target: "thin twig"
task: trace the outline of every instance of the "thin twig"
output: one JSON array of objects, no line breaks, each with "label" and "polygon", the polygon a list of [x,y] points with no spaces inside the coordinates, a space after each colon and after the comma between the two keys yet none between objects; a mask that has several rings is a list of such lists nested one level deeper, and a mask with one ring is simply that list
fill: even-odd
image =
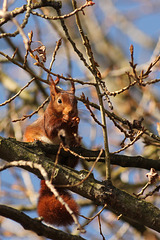
[{"label": "thin twig", "polygon": [[100,215],[98,215],[98,221],[99,225],[100,235],[102,236],[103,240],[105,240],[105,238],[102,232],[101,222],[100,217]]},{"label": "thin twig", "polygon": [[47,81],[39,77],[38,75],[34,74],[34,72],[30,69],[27,67],[20,64],[19,62],[12,58],[8,55],[0,51],[0,55],[4,56],[6,58],[11,62],[27,72],[32,76],[36,77],[34,78],[42,82],[47,83],[49,83]]},{"label": "thin twig", "polygon": [[27,47],[26,52],[24,58],[23,67],[26,67],[28,54],[29,54],[29,49],[30,51],[32,41],[33,33],[32,31],[29,33],[28,34],[29,39],[27,45],[28,43],[28,49]]},{"label": "thin twig", "polygon": [[101,210],[94,216],[89,218],[82,215],[79,215],[82,217],[90,221],[88,221],[88,222],[83,225],[84,228],[86,226],[98,216],[100,215],[107,206],[107,204],[105,204]]},{"label": "thin twig", "polygon": [[27,51],[29,47],[28,43],[28,39],[25,34],[22,28],[18,22],[14,17],[12,20],[12,21],[17,27],[18,30],[17,31],[19,32],[23,39],[24,44],[26,51]]},{"label": "thin twig", "polygon": [[13,33],[4,33],[0,34],[0,38],[6,37],[7,36],[11,37],[15,37],[16,35],[20,33],[20,30],[22,33],[22,30],[26,25],[28,22],[29,16],[30,18],[31,8],[32,0],[27,0],[26,11],[26,12],[25,16],[21,25],[18,24],[18,23],[12,15],[12,21],[17,25],[18,29]]},{"label": "thin twig", "polygon": [[[57,186],[63,188],[66,187],[64,188],[69,187],[69,188],[72,187],[79,186],[80,185],[89,177],[93,170],[96,164],[99,160],[103,152],[103,149],[101,149],[99,154],[92,166],[90,170],[86,176],[79,182],[75,184],[71,185],[59,185]],[[65,151],[65,147],[63,147],[64,149]]]},{"label": "thin twig", "polygon": [[[70,36],[67,26],[65,24],[64,19],[60,19],[61,23],[61,25],[69,42],[70,42],[75,52],[76,52],[80,59],[89,70],[90,71],[92,72],[92,68],[91,67],[87,62],[82,53],[80,52],[75,43]],[[61,12],[59,8],[57,11],[58,16],[61,16]]]},{"label": "thin twig", "polygon": [[132,193],[137,197],[138,197],[142,195],[143,195],[144,192],[148,187],[149,186],[151,185],[151,182],[147,182],[145,186],[142,188],[140,192],[136,194],[137,193]]},{"label": "thin twig", "polygon": [[3,12],[6,12],[7,10],[7,0],[3,0]]},{"label": "thin twig", "polygon": [[16,97],[20,95],[22,91],[30,85],[35,79],[36,78],[32,78],[24,87],[19,90],[17,94],[16,94],[12,97],[4,102],[0,104],[0,107],[5,105],[9,103],[15,99]]},{"label": "thin twig", "polygon": [[160,82],[160,79],[155,79],[145,82],[143,82],[143,86],[154,84]]},{"label": "thin twig", "polygon": [[11,121],[14,122],[23,121],[27,118],[31,118],[34,114],[38,113],[40,109],[44,107],[45,104],[49,101],[50,97],[48,97],[35,111],[28,115],[24,115],[22,118],[13,120]]},{"label": "thin twig", "polygon": [[141,199],[145,199],[149,196],[154,196],[152,195],[156,192],[159,192],[160,188],[160,185],[159,185],[155,187],[153,191],[151,191],[148,193],[143,197],[141,197]]},{"label": "thin twig", "polygon": [[[85,45],[86,52],[88,56],[91,63],[92,65],[93,63],[93,56],[92,52],[90,48],[90,46],[87,41],[87,37],[84,33],[80,20],[78,12],[76,12],[75,16],[78,29],[79,29],[79,32],[81,36],[84,47]],[[77,4],[75,0],[72,0],[72,4],[75,10],[76,10],[77,6]],[[93,69],[93,66],[90,67]]]},{"label": "thin twig", "polygon": [[88,96],[86,100],[84,93],[82,93],[81,98],[84,100],[84,104],[89,111],[91,116],[94,120],[97,124],[98,122],[98,126],[99,125],[102,127],[104,127],[104,125],[101,125],[103,124],[99,121],[98,120],[95,115],[91,109],[89,105],[89,103]]},{"label": "thin twig", "polygon": [[[132,82],[130,81],[129,84],[129,85],[119,90],[113,92],[109,92],[109,96],[114,96],[114,97],[118,94],[120,94],[124,92],[130,88],[130,87],[134,86],[137,82],[138,81],[134,81]],[[129,81],[130,79],[130,77],[129,73],[127,72],[126,74],[128,75]]]},{"label": "thin twig", "polygon": [[[157,182],[160,178],[158,174],[154,168],[149,169],[151,170],[145,175],[147,176],[149,181],[147,183],[141,190],[138,194],[136,194],[134,193],[135,196],[138,197],[142,195],[143,195],[144,192],[147,188],[149,186],[152,184]],[[148,194],[145,195],[147,196],[141,197],[141,199],[145,199],[146,197],[151,196],[157,191],[159,191],[160,186],[156,186],[156,187],[153,191],[148,193]]]},{"label": "thin twig", "polygon": [[104,127],[102,128],[103,134],[104,143],[105,155],[106,172],[106,180],[111,181],[111,175],[110,160],[109,145],[108,140],[108,136],[106,123],[105,114],[105,110],[102,97],[101,94],[98,83],[99,81],[97,77],[96,76],[96,81],[97,83],[96,88],[98,96],[100,107],[100,111],[101,115],[102,123]]},{"label": "thin twig", "polygon": [[63,146],[62,147],[62,143],[60,143],[58,150],[56,155],[55,164],[52,171],[50,182],[52,183],[54,177],[55,171],[55,169],[58,163],[60,152]]},{"label": "thin twig", "polygon": [[[64,77],[63,75],[57,74],[56,74],[52,72],[48,69],[43,66],[44,65],[39,62],[37,63],[36,64],[36,65],[41,67],[44,70],[51,75],[55,76],[62,79],[66,81],[71,81],[84,85],[88,85],[95,86],[95,83],[93,82],[85,82],[78,79],[76,79],[69,77]],[[19,63],[14,59],[13,59],[8,55],[0,51],[0,55],[4,56],[6,58],[11,62],[21,68],[29,73],[29,74],[34,75],[35,75],[30,69],[25,66],[24,66]],[[42,82],[49,84],[48,81],[41,78],[37,75],[36,74],[35,78]]]},{"label": "thin twig", "polygon": [[137,74],[136,69],[137,64],[134,63],[134,48],[132,44],[130,47],[131,61],[129,62],[131,67],[132,67],[134,78],[135,76],[135,80],[138,81],[136,82],[140,84],[140,80]]},{"label": "thin twig", "polygon": [[[89,157],[85,156],[85,157],[81,155],[80,155],[69,148],[65,146],[62,145],[64,150],[69,152],[76,157],[77,157],[84,160],[94,160],[97,158],[95,157]],[[103,158],[103,157],[102,156],[102,158]]]},{"label": "thin twig", "polygon": [[[6,16],[3,16],[3,19],[1,19],[0,23],[0,27],[1,26],[7,22],[11,20],[10,19],[15,17],[20,14],[24,13],[27,9],[28,5],[25,4],[18,8],[16,8],[12,11],[8,12],[6,12]],[[54,8],[54,9],[58,9],[61,8],[62,5],[60,1],[56,1],[46,0],[45,1],[41,0],[35,3],[36,4],[31,4],[31,10],[34,9],[38,9],[38,8],[50,6]]]},{"label": "thin twig", "polygon": [[[76,13],[77,22],[78,26],[81,36],[83,42],[87,52],[89,61],[90,61],[91,65],[88,65],[82,54],[77,48],[75,44],[69,35],[68,30],[63,20],[61,20],[61,24],[66,35],[68,40],[69,40],[72,45],[74,50],[78,55],[80,59],[88,69],[94,76],[96,85],[95,86],[97,92],[100,108],[102,123],[103,127],[102,127],[104,142],[105,155],[106,169],[106,179],[110,181],[111,179],[110,159],[109,152],[108,137],[106,123],[105,115],[105,111],[102,97],[99,85],[100,83],[101,75],[97,67],[97,63],[95,62],[89,41],[89,39],[84,35],[82,27],[79,20],[78,13]],[[60,10],[58,10],[57,12],[59,16],[61,14]],[[75,6],[75,0],[73,0],[73,2]]]},{"label": "thin twig", "polygon": [[140,137],[141,135],[142,137],[142,133],[143,134],[145,130],[141,130],[140,132],[139,130],[136,136],[133,140],[134,141],[132,141],[128,144],[122,148],[114,152],[111,153],[114,154],[115,154],[125,150],[126,149],[133,145]]},{"label": "thin twig", "polygon": [[[59,39],[56,44],[56,46],[52,55],[52,58],[49,69],[51,71],[53,64],[55,60],[55,58],[59,48],[60,48],[62,41],[62,39]],[[47,76],[47,82],[49,79],[49,74],[50,76],[49,72]]]},{"label": "thin twig", "polygon": [[144,72],[143,70],[143,79],[144,77],[148,77],[148,76],[152,70],[152,69],[160,60],[160,55],[156,57],[154,61],[150,63],[146,71]]},{"label": "thin twig", "polygon": [[78,231],[79,229],[83,234],[85,231],[81,225],[80,224],[77,218],[74,213],[70,208],[67,203],[63,200],[56,189],[52,184],[48,178],[48,175],[44,168],[43,168],[41,164],[39,164],[28,161],[18,160],[20,161],[14,161],[10,163],[5,164],[4,166],[0,167],[0,171],[2,171],[8,168],[18,166],[28,166],[28,167],[37,169],[43,177],[45,181],[45,183],[50,190],[58,200],[66,209],[68,212],[72,217],[75,223],[78,227]]},{"label": "thin twig", "polygon": [[54,17],[43,15],[33,11],[31,11],[32,14],[40,17],[45,19],[54,20],[65,19],[70,17],[74,15],[78,12],[81,11],[83,12],[83,9],[89,6],[94,5],[93,1],[91,5],[91,1],[89,2],[87,2],[80,7],[75,9],[75,10],[67,14],[61,16],[57,16],[55,17],[54,15]]}]

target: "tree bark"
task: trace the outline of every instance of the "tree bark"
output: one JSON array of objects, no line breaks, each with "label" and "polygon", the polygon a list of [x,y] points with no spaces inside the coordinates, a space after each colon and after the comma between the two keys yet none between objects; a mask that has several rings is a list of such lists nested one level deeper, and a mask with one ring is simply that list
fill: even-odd
[{"label": "tree bark", "polygon": [[[156,207],[151,204],[151,203],[140,200],[121,190],[115,187],[109,182],[105,181],[101,182],[95,179],[92,174],[83,182],[79,185],[68,188],[82,196],[91,200],[97,205],[102,205],[107,204],[108,208],[118,215],[122,214],[122,216],[131,221],[136,222],[143,225],[160,232],[160,210]],[[47,158],[40,147],[43,143],[34,143],[36,144],[18,142],[14,139],[7,139],[0,137],[0,157],[5,160],[9,162],[16,160],[21,160],[30,161],[41,164],[47,172],[49,177],[51,176],[53,167],[55,167],[56,175],[54,179],[54,185],[73,185],[81,181],[89,173],[85,170],[77,171],[64,166],[54,165],[50,158]],[[40,178],[42,178],[41,175],[37,169],[26,167],[22,167],[35,174]]]}]

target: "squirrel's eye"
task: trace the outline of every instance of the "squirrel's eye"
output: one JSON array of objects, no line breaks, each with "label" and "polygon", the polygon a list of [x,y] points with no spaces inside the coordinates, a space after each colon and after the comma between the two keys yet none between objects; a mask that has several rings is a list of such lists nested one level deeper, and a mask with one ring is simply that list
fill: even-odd
[{"label": "squirrel's eye", "polygon": [[62,102],[62,101],[59,97],[58,102],[60,105]]}]

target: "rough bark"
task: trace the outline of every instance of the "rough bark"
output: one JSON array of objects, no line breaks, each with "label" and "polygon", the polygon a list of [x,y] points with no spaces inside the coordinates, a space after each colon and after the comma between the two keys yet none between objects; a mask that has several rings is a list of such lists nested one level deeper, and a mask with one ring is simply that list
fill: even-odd
[{"label": "rough bark", "polygon": [[[136,222],[143,225],[160,232],[160,210],[156,207],[150,203],[142,200],[139,200],[133,196],[115,187],[109,182],[101,182],[95,179],[91,174],[90,177],[81,184],[70,188],[73,191],[88,199],[93,200],[94,204],[101,205],[107,204],[108,208],[114,212],[118,215],[122,214],[122,216],[130,221]],[[23,143],[19,142],[14,139],[8,139],[0,138],[0,157],[6,161],[11,162],[15,160],[19,160],[32,161],[32,162],[42,164],[50,177],[52,172],[53,166],[55,167],[56,175],[54,180],[54,184],[59,185],[63,184],[68,184],[72,185],[81,181],[85,177],[88,172],[84,170],[78,172],[78,171],[68,168],[64,166],[55,166],[51,159],[47,158],[43,153],[40,147],[43,144],[35,144]],[[37,169],[27,167],[27,169],[41,178],[41,175]]]}]

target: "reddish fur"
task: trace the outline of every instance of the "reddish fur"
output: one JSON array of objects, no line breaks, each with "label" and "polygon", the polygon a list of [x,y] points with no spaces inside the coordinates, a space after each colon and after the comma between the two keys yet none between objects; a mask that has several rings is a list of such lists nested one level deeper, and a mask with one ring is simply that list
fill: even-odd
[{"label": "reddish fur", "polygon": [[[24,141],[31,141],[38,140],[43,141],[42,137],[46,137],[52,144],[58,144],[61,142],[54,142],[57,137],[60,130],[63,129],[66,131],[66,144],[70,146],[72,146],[76,145],[77,140],[75,138],[75,134],[77,134],[78,130],[78,126],[79,120],[78,116],[77,103],[75,96],[68,91],[53,92],[53,90],[51,87],[51,99],[43,115],[30,125],[26,128],[26,130],[24,134]],[[62,104],[60,106],[57,102],[59,98],[63,100]]]},{"label": "reddish fur", "polygon": [[[80,138],[77,136],[79,119],[78,116],[77,103],[76,99],[74,95],[74,84],[72,83],[71,91],[61,91],[57,90],[53,81],[51,81],[50,89],[50,93],[51,99],[43,115],[30,125],[26,129],[23,140],[27,142],[32,142],[36,140],[53,144],[59,144],[62,140],[58,134],[62,129],[65,133],[65,144],[69,146],[74,146],[79,145]],[[43,180],[41,180],[41,186],[39,199],[37,209],[39,216],[42,216],[45,222],[56,225],[61,225],[65,226],[73,223],[72,216],[68,212],[64,206],[57,200],[53,194],[48,188]],[[65,190],[61,188],[57,189],[61,197],[68,205],[75,215],[77,216],[79,212],[78,207],[76,203],[69,193]],[[60,159],[60,163],[74,168],[78,161],[78,158],[74,157],[67,159]],[[62,101],[62,104],[58,104],[59,97]]]},{"label": "reddish fur", "polygon": [[[60,225],[61,225],[65,226],[73,223],[73,219],[71,215],[67,212],[65,207],[59,202],[45,184],[44,180],[42,180],[41,183],[40,195],[37,209],[39,216],[43,216],[44,221],[51,224],[59,226]],[[61,189],[57,189],[64,202],[66,202],[70,208],[74,213],[77,217],[79,211],[76,203],[69,193],[66,191]]]}]

